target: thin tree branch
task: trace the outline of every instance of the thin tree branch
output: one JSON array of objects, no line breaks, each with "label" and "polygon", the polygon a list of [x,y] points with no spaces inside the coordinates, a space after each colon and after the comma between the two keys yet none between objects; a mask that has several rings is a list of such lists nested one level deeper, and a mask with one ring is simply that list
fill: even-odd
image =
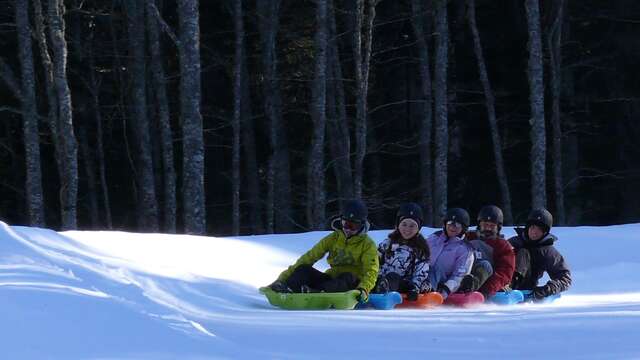
[{"label": "thin tree branch", "polygon": [[14,113],[16,114],[21,115],[24,113],[19,109],[15,108],[6,106],[0,106],[0,112],[5,111]]},{"label": "thin tree branch", "polygon": [[163,31],[168,35],[178,49],[181,45],[179,40],[174,32],[169,25],[165,22],[160,13],[154,2],[150,0],[147,0],[150,6],[153,10],[153,16],[155,17]]}]

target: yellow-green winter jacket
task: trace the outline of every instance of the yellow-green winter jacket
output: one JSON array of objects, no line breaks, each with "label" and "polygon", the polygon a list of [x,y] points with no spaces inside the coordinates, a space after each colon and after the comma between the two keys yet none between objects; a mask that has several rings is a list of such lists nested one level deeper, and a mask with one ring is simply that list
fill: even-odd
[{"label": "yellow-green winter jacket", "polygon": [[369,292],[374,288],[377,277],[379,268],[379,263],[376,244],[365,232],[347,239],[344,233],[340,230],[336,230],[322,239],[311,249],[303,255],[292,265],[286,270],[279,275],[278,280],[285,281],[298,266],[303,265],[312,265],[322,258],[328,253],[327,261],[330,267],[325,273],[335,278],[340,273],[350,272],[357,276],[360,281],[357,288],[362,288]]}]

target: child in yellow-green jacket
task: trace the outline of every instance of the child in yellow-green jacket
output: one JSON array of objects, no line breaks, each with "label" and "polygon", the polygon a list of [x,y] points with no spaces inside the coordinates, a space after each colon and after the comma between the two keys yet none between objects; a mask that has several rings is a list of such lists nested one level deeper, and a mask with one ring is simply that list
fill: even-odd
[{"label": "child in yellow-green jacket", "polygon": [[[369,226],[367,219],[368,211],[363,202],[359,200],[350,200],[344,206],[344,213],[332,222],[333,232],[322,239],[286,270],[280,274],[277,280],[268,287],[277,292],[342,292],[355,289],[360,290],[360,298],[364,300],[375,284],[378,275],[379,263],[376,244],[367,234]],[[322,272],[312,267],[315,263],[324,257],[328,253],[327,261],[330,267],[326,272]]]}]

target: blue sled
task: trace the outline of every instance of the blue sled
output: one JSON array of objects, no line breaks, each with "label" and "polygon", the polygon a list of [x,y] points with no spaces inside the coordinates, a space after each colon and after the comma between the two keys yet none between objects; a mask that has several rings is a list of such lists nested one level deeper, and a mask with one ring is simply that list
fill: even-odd
[{"label": "blue sled", "polygon": [[402,303],[403,299],[401,294],[397,292],[393,291],[385,294],[374,293],[369,295],[368,301],[359,303],[356,307],[356,309],[365,309],[372,308],[380,310],[389,310],[394,308],[398,304]]},{"label": "blue sled", "polygon": [[525,302],[525,297],[524,293],[520,290],[512,290],[510,291],[499,291],[493,296],[488,299],[488,303],[489,302],[500,305],[510,305]]},{"label": "blue sled", "polygon": [[541,304],[545,304],[553,302],[561,297],[560,293],[548,296],[542,299],[538,300],[536,300],[533,296],[533,291],[531,290],[521,290],[525,298],[524,301],[527,302],[531,302]]},{"label": "blue sled", "polygon": [[489,302],[500,305],[510,305],[527,302],[534,303],[542,303],[540,304],[551,303],[562,296],[559,294],[552,295],[540,300],[536,300],[533,296],[532,290],[512,290],[507,292],[505,291],[499,291],[493,296],[488,299],[488,303]]}]

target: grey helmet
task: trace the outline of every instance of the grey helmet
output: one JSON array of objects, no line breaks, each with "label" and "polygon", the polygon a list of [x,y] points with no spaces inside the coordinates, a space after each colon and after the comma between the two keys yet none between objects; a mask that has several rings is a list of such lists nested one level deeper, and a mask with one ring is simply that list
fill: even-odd
[{"label": "grey helmet", "polygon": [[495,223],[501,227],[503,223],[503,214],[502,210],[498,207],[494,205],[486,205],[479,211],[477,219],[478,223],[482,221],[491,222]]},{"label": "grey helmet", "polygon": [[530,212],[527,218],[527,229],[531,225],[537,225],[541,227],[546,232],[544,233],[549,233],[553,225],[553,216],[549,211],[544,208],[538,208],[540,209],[535,209]]}]

